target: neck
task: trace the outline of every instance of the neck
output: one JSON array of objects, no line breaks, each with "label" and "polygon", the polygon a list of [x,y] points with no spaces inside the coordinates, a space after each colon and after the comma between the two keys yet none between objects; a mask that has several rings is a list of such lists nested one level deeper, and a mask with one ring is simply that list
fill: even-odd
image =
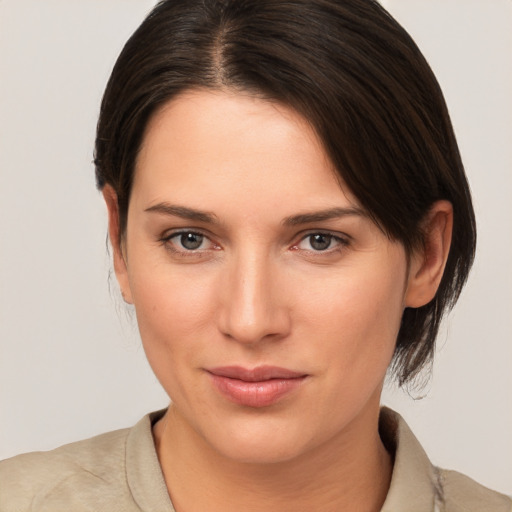
[{"label": "neck", "polygon": [[391,478],[392,462],[380,439],[378,432],[378,410],[365,412],[342,432],[322,445],[289,461],[269,464],[257,464],[240,462],[224,457],[216,451],[185,422],[171,406],[163,419],[153,427],[158,456],[172,501],[177,512],[193,512],[206,510],[213,512],[247,511],[320,510],[327,512],[343,510],[355,510],[369,512],[379,511],[385,499]]}]

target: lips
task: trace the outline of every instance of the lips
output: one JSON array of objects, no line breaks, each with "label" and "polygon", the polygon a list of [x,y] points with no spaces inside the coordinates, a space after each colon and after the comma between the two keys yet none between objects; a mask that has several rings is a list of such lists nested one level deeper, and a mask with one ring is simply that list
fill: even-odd
[{"label": "lips", "polygon": [[237,366],[211,368],[207,370],[214,386],[222,395],[230,401],[240,405],[258,408],[272,405],[299,388],[306,378],[306,374],[279,367],[269,366],[262,366],[252,369],[248,369]]}]

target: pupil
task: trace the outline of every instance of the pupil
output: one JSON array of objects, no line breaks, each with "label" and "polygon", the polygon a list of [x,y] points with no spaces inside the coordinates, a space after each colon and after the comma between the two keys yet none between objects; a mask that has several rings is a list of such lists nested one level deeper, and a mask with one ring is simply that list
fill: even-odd
[{"label": "pupil", "polygon": [[192,233],[181,234],[181,242],[182,246],[189,250],[193,250],[198,249],[201,245],[203,241],[203,236]]},{"label": "pupil", "polygon": [[330,245],[331,241],[331,235],[317,234],[311,236],[311,242],[310,240],[311,245],[315,250],[319,250],[319,251],[328,249]]}]

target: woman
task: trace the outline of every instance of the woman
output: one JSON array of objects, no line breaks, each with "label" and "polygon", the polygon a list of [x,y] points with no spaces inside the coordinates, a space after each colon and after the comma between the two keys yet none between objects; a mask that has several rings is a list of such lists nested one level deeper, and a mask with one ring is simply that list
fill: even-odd
[{"label": "woman", "polygon": [[30,454],[5,461],[0,468],[6,491],[0,499],[1,510],[262,510],[511,510],[511,501],[457,474],[433,467],[403,420],[391,410],[379,410],[381,389],[389,366],[401,385],[413,379],[430,359],[442,313],[456,301],[472,263],[475,240],[474,218],[469,191],[443,98],[431,71],[412,41],[381,7],[372,1],[187,1],[161,2],[127,43],[114,69],[103,100],[96,142],[97,181],[107,204],[115,271],[125,300],[135,306],[142,341],[151,366],[173,403],[167,410],[148,415],[132,429],[110,433],[44,454]]}]

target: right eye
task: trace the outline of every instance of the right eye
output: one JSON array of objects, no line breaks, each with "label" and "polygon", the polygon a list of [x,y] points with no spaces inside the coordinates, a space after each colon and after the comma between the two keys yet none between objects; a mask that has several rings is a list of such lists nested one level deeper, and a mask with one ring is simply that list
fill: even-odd
[{"label": "right eye", "polygon": [[180,233],[172,237],[170,240],[177,244],[182,248],[186,250],[192,251],[196,250],[201,249],[205,241],[205,237],[200,234],[192,232],[188,232],[184,233]]},{"label": "right eye", "polygon": [[206,251],[218,249],[218,246],[211,241],[208,237],[200,233],[193,231],[180,231],[165,235],[161,239],[161,241],[167,249],[176,254],[185,256],[198,255]]}]

